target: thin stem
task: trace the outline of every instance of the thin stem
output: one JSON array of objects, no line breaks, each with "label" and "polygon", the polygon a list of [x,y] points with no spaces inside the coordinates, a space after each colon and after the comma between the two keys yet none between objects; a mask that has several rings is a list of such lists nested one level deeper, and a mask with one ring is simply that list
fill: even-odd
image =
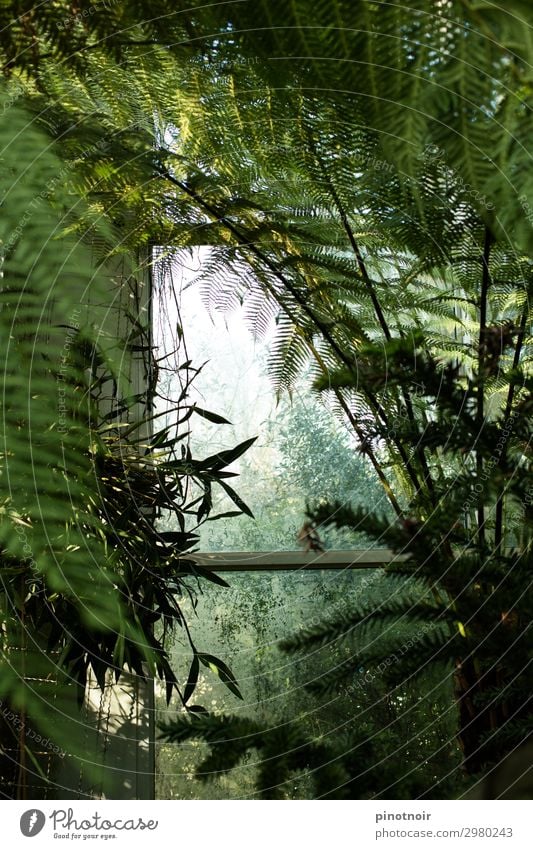
[{"label": "thin stem", "polygon": [[[505,488],[503,486],[496,503],[495,526],[495,547],[497,552],[500,552],[503,536],[503,523],[505,492]],[[514,370],[518,367],[525,335],[529,313],[529,302],[526,300],[517,336],[514,353],[512,369]],[[510,382],[508,392],[504,413],[504,422],[507,421],[511,413],[517,381],[513,378]],[[506,456],[506,444],[497,464],[501,467]]]},{"label": "thin stem", "polygon": [[345,364],[351,371],[355,367],[351,358],[347,357],[339,346],[327,327],[316,315],[310,306],[304,294],[298,291],[278,269],[273,261],[265,254],[225,216],[220,214],[217,209],[198,195],[194,190],[165,171],[162,175],[186,194],[197,202],[212,218],[225,226],[237,239],[240,246],[248,250],[263,262],[294,298],[302,310],[319,330],[341,362]]},{"label": "thin stem", "polygon": [[[262,262],[282,284],[286,290],[290,293],[304,313],[318,330],[341,362],[356,376],[355,365],[353,359],[347,356],[337,342],[327,326],[318,318],[309,304],[305,294],[300,292],[279,270],[274,262],[250,240],[246,234],[242,233],[236,225],[184,183],[179,181],[164,169],[160,175],[179,188],[201,206],[210,216],[214,220],[220,223],[234,235],[238,242],[240,247],[246,249]],[[417,493],[421,494],[421,486],[415,471],[403,446],[400,441],[393,441]],[[366,393],[369,404],[379,416],[385,428],[389,428],[388,418],[385,411],[377,399]],[[264,281],[268,289],[289,317],[293,317],[291,311],[284,305],[279,296],[268,282]]]},{"label": "thin stem", "polygon": [[[365,452],[373,466],[387,496],[397,516],[401,518],[403,513],[391,487],[372,449],[368,447]],[[366,436],[358,424],[346,400],[338,387],[332,387],[332,391],[355,432],[361,444],[366,443]],[[328,374],[327,366],[317,349],[310,343],[310,347],[315,358],[324,375]]]},{"label": "thin stem", "polygon": [[[403,513],[397,501],[393,491],[374,453],[371,448],[367,447],[365,451],[376,472],[386,494],[395,512],[400,519],[403,515]],[[334,389],[335,396],[342,407],[362,445],[367,441],[364,433],[357,424],[356,420],[347,403],[338,389]]]},{"label": "thin stem", "polygon": [[378,321],[382,329],[384,335],[387,341],[391,341],[392,336],[379,301],[372,281],[368,272],[358,244],[351,228],[347,214],[321,158],[316,151],[314,144],[310,137],[310,141],[313,151],[336,206],[349,241],[355,256],[358,268],[368,292]]},{"label": "thin stem", "polygon": [[[372,280],[369,274],[359,246],[352,229],[346,210],[321,158],[318,154],[312,137],[308,133],[308,139],[314,155],[333,199],[356,260],[358,268],[367,290],[379,324],[387,341],[392,341],[392,335],[378,297]],[[424,450],[421,446],[417,444],[416,451],[422,470],[424,482],[432,496],[434,492],[434,487]],[[404,385],[401,389],[410,423],[415,426],[417,425],[409,390]],[[417,483],[416,485],[417,491],[420,491]]]},{"label": "thin stem", "polygon": [[[479,307],[478,371],[477,400],[477,437],[476,458],[476,480],[479,485],[481,481],[483,470],[483,453],[480,440],[484,422],[485,356],[487,341],[486,335],[487,323],[487,308],[490,279],[489,263],[492,238],[489,228],[485,227],[483,251],[481,258],[482,266],[482,277]],[[485,539],[485,518],[484,495],[482,488],[478,498],[478,539],[480,546],[484,545]]]}]

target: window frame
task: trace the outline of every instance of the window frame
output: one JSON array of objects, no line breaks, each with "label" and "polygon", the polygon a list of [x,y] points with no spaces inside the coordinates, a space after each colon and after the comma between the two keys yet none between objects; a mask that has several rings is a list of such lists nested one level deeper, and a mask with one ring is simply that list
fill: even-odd
[{"label": "window frame", "polygon": [[202,567],[217,572],[291,571],[320,569],[325,570],[382,568],[393,562],[399,563],[406,559],[406,555],[396,554],[388,549],[355,549],[351,550],[329,550],[324,552],[286,551],[275,551],[255,552],[251,551],[205,552],[194,552],[190,557]]}]

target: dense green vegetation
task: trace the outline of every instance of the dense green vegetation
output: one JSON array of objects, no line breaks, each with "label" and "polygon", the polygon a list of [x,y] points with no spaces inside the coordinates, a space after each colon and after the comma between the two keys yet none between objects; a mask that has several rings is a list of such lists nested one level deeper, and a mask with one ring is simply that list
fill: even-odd
[{"label": "dense green vegetation", "polygon": [[[272,390],[264,348],[242,339],[243,330],[239,313],[232,315],[232,323],[226,331],[223,320],[213,325],[204,317],[204,325],[209,332],[200,341],[188,334],[188,356],[205,365],[191,389],[199,405],[208,400],[232,422],[223,427],[206,421],[196,423],[191,432],[191,444],[197,456],[223,449],[252,435],[257,435],[257,441],[233,469],[238,472],[238,490],[254,515],[231,516],[234,505],[221,489],[215,498],[212,512],[198,529],[200,550],[205,551],[281,551],[302,548],[298,535],[302,526],[306,505],[310,498],[326,503],[334,498],[387,512],[387,499],[368,460],[357,452],[357,443],[335,411],[310,395],[308,375],[302,375],[289,398],[285,392],[276,403]],[[370,538],[357,530],[339,531],[333,528],[323,531],[323,544],[332,549],[363,548],[371,543]],[[171,374],[167,379],[163,396],[171,398],[180,395],[179,380]],[[190,328],[201,323],[202,313],[191,318],[186,313],[185,324]],[[163,525],[167,530],[178,529],[177,523],[167,518]],[[237,329],[242,333],[237,341],[232,334]]]},{"label": "dense green vegetation", "polygon": [[[413,798],[426,794],[432,799],[453,796],[463,788],[457,774],[461,756],[455,739],[456,711],[449,675],[436,668],[396,689],[376,666],[357,660],[359,677],[321,695],[315,691],[337,667],[354,659],[350,640],[334,640],[287,658],[278,649],[283,636],[320,624],[326,609],[330,616],[350,613],[356,603],[377,605],[394,599],[401,582],[394,582],[380,570],[341,570],[325,571],[231,573],[229,590],[222,595],[214,588],[204,592],[199,606],[200,616],[190,624],[199,641],[226,658],[238,678],[244,701],[238,703],[210,678],[201,679],[195,700],[210,710],[211,717],[196,717],[193,736],[187,723],[178,723],[158,746],[158,798],[281,798],[352,797]],[[395,640],[398,656],[413,647],[410,625],[397,619],[372,636],[377,647]],[[175,710],[166,708],[162,693],[157,702],[158,719],[166,724],[176,718]],[[181,647],[177,642],[170,656],[179,660]],[[191,773],[197,773],[203,780],[191,782]],[[178,747],[169,743],[168,739],[181,742]]]},{"label": "dense green vegetation", "polygon": [[[66,674],[81,689],[89,666],[98,679],[107,668],[155,671],[188,705],[202,664],[211,667],[238,693],[231,671],[194,647],[184,683],[174,678],[156,627],[174,620],[187,629],[172,592],[190,578],[194,527],[211,512],[213,484],[227,492],[236,512],[249,510],[224,477],[228,465],[252,443],[197,459],[186,448],[198,411],[181,397],[175,428],[147,436],[156,376],[147,321],[132,302],[130,338],[121,346],[105,320],[117,262],[127,263],[126,277],[143,279],[158,245],[155,294],[176,249],[213,246],[204,270],[204,293],[214,309],[242,302],[257,336],[278,323],[269,366],[276,391],[289,390],[302,373],[349,427],[357,450],[382,486],[394,517],[370,514],[348,495],[342,477],[319,478],[329,503],[315,503],[317,465],[291,424],[284,435],[318,533],[323,525],[361,529],[407,555],[403,577],[423,584],[400,581],[390,603],[362,605],[285,643],[290,652],[356,636],[352,655],[323,682],[331,687],[395,655],[395,640],[373,643],[375,630],[400,620],[417,634],[416,649],[386,668],[383,699],[430,666],[455,673],[459,739],[470,779],[483,774],[531,734],[529,577],[531,553],[531,241],[533,190],[530,153],[533,55],[530,10],[518,1],[500,8],[482,0],[403,4],[340,0],[214,4],[70,4],[56,0],[37,6],[24,2],[3,4],[0,14],[1,95],[2,279],[0,319],[4,372],[1,522],[3,601],[2,698],[44,730],[51,720],[29,678],[47,682]],[[290,760],[290,740],[276,739],[281,771],[318,768],[321,793],[342,783],[352,795],[379,794],[385,787],[358,784],[359,760],[338,761],[343,776],[319,769],[328,749],[311,736],[303,760]],[[166,732],[173,740],[198,733],[218,743],[229,720],[194,715]],[[147,398],[128,387],[123,362],[147,351]],[[5,782],[24,797],[29,755],[21,734],[18,760]],[[132,476],[141,492],[130,513],[110,511],[111,492],[126,500]],[[156,518],[170,509],[180,528],[161,540]],[[158,593],[138,552],[158,560]],[[118,409],[101,407],[101,375],[105,378]],[[137,434],[123,434],[128,411],[144,419]],[[256,726],[240,729],[277,760]],[[328,451],[328,423],[318,421],[317,441]],[[383,727],[374,763],[390,750]],[[185,384],[193,370],[182,347]],[[298,742],[309,731],[295,725]],[[190,484],[201,488],[190,503]]]}]

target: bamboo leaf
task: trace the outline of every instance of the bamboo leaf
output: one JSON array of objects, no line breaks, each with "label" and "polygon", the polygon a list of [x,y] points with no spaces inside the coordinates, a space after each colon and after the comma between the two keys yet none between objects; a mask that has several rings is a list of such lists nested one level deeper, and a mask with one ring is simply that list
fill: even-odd
[{"label": "bamboo leaf", "polygon": [[232,423],[220,415],[195,406],[194,406],[192,411],[201,417],[213,423],[218,424],[230,424]]},{"label": "bamboo leaf", "polygon": [[231,692],[235,694],[239,699],[243,700],[243,697],[240,691],[235,678],[229,667],[224,662],[212,655],[204,653],[199,653],[198,658],[201,663],[215,673]]},{"label": "bamboo leaf", "polygon": [[199,659],[196,652],[193,657],[187,681],[184,689],[183,700],[185,706],[193,694],[197,684],[200,665]]},{"label": "bamboo leaf", "polygon": [[240,497],[230,485],[219,479],[218,483],[224,490],[240,510],[243,513],[247,515],[252,518],[255,518],[253,513],[251,510]]}]

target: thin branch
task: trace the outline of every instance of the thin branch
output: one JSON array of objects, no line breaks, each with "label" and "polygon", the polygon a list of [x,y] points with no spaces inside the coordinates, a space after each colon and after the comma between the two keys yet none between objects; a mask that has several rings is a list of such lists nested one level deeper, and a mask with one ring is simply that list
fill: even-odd
[{"label": "thin branch", "polygon": [[[490,284],[490,276],[489,265],[492,237],[489,228],[485,227],[483,251],[481,258],[482,268],[482,278],[479,305],[479,326],[478,359],[477,404],[477,439],[478,445],[476,449],[476,480],[480,484],[483,471],[483,453],[479,443],[484,423],[484,400],[485,378],[485,356],[487,341],[486,337],[488,293]],[[485,518],[484,495],[482,488],[478,498],[478,541],[481,546],[485,541]]]},{"label": "thin branch", "polygon": [[[376,472],[386,494],[392,506],[398,517],[402,517],[403,513],[385,474],[372,449],[368,448],[364,451],[369,458]],[[343,410],[353,429],[362,445],[366,443],[366,436],[360,427],[347,402],[338,387],[332,387],[332,391]],[[327,366],[320,354],[312,343],[308,343],[311,350],[316,360],[324,375],[328,374]]]},{"label": "thin branch", "polygon": [[[385,475],[374,453],[371,448],[366,447],[365,452],[374,468],[386,494],[395,512],[400,519],[403,515],[403,512]],[[359,427],[356,420],[347,403],[338,389],[334,389],[335,396],[342,407],[354,430],[362,446],[366,441],[365,434]]]},{"label": "thin branch", "polygon": [[310,133],[308,133],[308,140],[316,160],[336,206],[349,241],[355,256],[359,271],[369,294],[375,313],[384,335],[387,341],[391,341],[392,337],[372,281],[368,272],[361,252],[350,225],[348,217],[337,191],[329,175],[322,159],[317,152],[314,142]]},{"label": "thin branch", "polygon": [[240,246],[247,249],[265,264],[274,275],[294,298],[302,310],[321,333],[341,362],[353,371],[354,363],[351,358],[347,357],[334,338],[327,327],[315,314],[304,294],[298,291],[279,270],[274,262],[262,251],[244,234],[237,228],[233,222],[223,215],[214,207],[200,196],[185,183],[173,177],[167,170],[160,174],[198,203],[213,219],[226,227],[236,238]]},{"label": "thin branch", "polygon": [[[166,179],[190,197],[209,214],[212,219],[220,223],[234,235],[240,247],[248,250],[266,266],[292,296],[303,312],[310,320],[330,346],[340,362],[344,364],[355,377],[357,376],[353,359],[347,356],[337,342],[327,326],[318,318],[305,297],[279,270],[274,262],[250,240],[246,234],[241,233],[238,227],[186,184],[172,176],[167,170],[163,170],[159,175]],[[417,494],[421,494],[421,486],[416,473],[403,446],[400,441],[395,441],[396,447]],[[380,417],[385,427],[389,429],[389,422],[385,410],[379,402],[367,393],[369,403]],[[292,319],[292,314],[280,300],[279,295],[266,283],[269,290]]]},{"label": "thin branch", "polygon": [[[308,139],[314,155],[328,187],[342,222],[343,227],[355,256],[358,268],[367,290],[379,324],[387,341],[392,341],[392,336],[372,280],[369,274],[363,257],[349,221],[348,215],[337,191],[317,150],[311,135],[308,133]],[[416,445],[416,452],[422,468],[423,478],[430,494],[434,495],[434,485],[423,447]],[[402,387],[402,392],[408,417],[411,424],[416,427],[417,423],[415,416],[409,391],[406,387]]]},{"label": "thin branch", "polygon": [[[520,325],[518,330],[514,353],[512,366],[513,370],[517,369],[519,364],[528,321],[529,311],[529,301],[527,298],[522,315]],[[503,487],[496,504],[495,525],[495,546],[497,553],[500,550],[503,537],[503,522],[505,491]],[[517,381],[513,377],[510,382],[508,392],[504,413],[504,421],[507,421],[511,413]],[[502,466],[507,453],[505,445],[499,460],[499,466]]]}]

